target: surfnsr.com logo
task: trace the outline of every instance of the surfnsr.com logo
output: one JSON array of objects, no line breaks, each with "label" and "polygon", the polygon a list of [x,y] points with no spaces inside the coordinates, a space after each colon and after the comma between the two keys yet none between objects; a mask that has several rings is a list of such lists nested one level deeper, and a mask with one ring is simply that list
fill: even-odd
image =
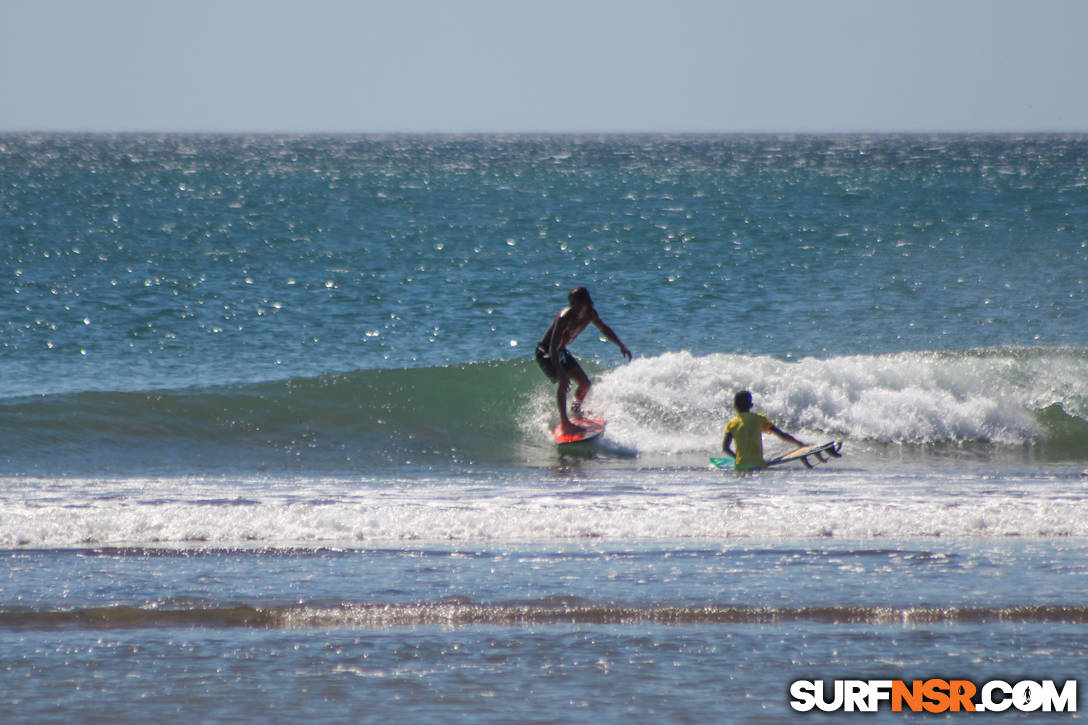
[{"label": "surfnsr.com logo", "polygon": [[1075,712],[1077,708],[1077,680],[1067,680],[1059,687],[1053,680],[1008,682],[994,679],[979,686],[968,680],[927,679],[908,682],[903,680],[834,680],[830,687],[822,680],[796,680],[789,686],[790,705],[795,711],[806,712],[815,709],[826,712],[875,712],[887,705],[894,713],[903,711],[937,713],[954,712],[1001,712],[1012,709],[1024,712]]}]

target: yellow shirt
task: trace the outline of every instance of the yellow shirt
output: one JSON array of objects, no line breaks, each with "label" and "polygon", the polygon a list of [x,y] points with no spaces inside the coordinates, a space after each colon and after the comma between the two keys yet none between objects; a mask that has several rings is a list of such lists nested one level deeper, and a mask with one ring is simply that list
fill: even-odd
[{"label": "yellow shirt", "polygon": [[738,469],[763,467],[765,463],[763,456],[762,437],[763,432],[772,430],[773,424],[767,417],[757,413],[748,412],[738,414],[727,423],[726,432],[733,435],[737,455],[734,467]]}]

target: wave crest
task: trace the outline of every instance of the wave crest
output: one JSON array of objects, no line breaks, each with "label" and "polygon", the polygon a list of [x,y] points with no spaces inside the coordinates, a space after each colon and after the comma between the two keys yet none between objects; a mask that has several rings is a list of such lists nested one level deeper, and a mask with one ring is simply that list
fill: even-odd
[{"label": "wave crest", "polygon": [[[227,386],[123,393],[91,392],[0,400],[0,464],[17,473],[61,466],[84,472],[101,466],[115,471],[130,465],[145,473],[156,465],[191,467],[241,466],[253,471],[297,461],[309,467],[358,468],[359,462],[397,464],[428,459],[519,463],[550,448],[549,428],[555,423],[554,389],[527,359],[434,368],[362,371],[311,378]],[[717,450],[735,390],[751,389],[758,407],[784,429],[809,439],[838,438],[887,444],[946,444],[1037,445],[1050,458],[1083,459],[1088,448],[1088,348],[996,348],[951,352],[906,352],[877,356],[861,355],[791,361],[762,356],[678,352],[647,358],[600,373],[588,405],[608,419],[608,441],[624,450],[661,455]]]}]

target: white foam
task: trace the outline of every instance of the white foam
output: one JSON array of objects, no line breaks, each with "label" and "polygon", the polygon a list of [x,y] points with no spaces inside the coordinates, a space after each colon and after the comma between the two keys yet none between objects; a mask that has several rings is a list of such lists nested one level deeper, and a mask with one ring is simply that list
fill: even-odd
[{"label": "white foam", "polygon": [[534,480],[378,484],[355,481],[241,482],[169,480],[143,481],[51,481],[49,495],[22,495],[28,481],[0,481],[0,547],[167,546],[193,547],[366,546],[389,542],[546,542],[566,540],[643,541],[812,538],[1023,537],[1088,537],[1088,502],[1082,495],[1083,484],[1074,471],[1067,476],[1037,474],[996,476],[985,467],[968,474],[905,469],[899,466],[850,468],[840,461],[812,472],[801,468],[746,477],[707,470],[608,470],[593,478],[571,472],[539,472]]},{"label": "white foam", "polygon": [[[635,361],[599,375],[589,404],[608,419],[604,452],[635,451],[637,458],[604,455],[584,464],[559,461],[546,433],[555,419],[553,389],[543,385],[524,413],[525,440],[520,461],[503,471],[457,473],[455,469],[406,478],[261,480],[72,478],[0,480],[0,547],[62,547],[126,545],[207,546],[359,546],[385,541],[545,541],[575,539],[638,540],[833,537],[1023,537],[1088,536],[1088,507],[1078,462],[1055,474],[1028,460],[997,460],[999,445],[974,463],[955,446],[938,447],[935,459],[891,461],[897,443],[1024,443],[1040,433],[1033,411],[1057,402],[1071,415],[1088,418],[1088,359],[1082,351],[996,350],[959,353],[910,353],[786,361],[765,357],[673,353]],[[846,438],[846,458],[809,472],[799,466],[743,480],[708,469],[707,457],[717,452],[735,389],[752,389],[758,408],[802,439]]]},{"label": "white foam", "polygon": [[752,390],[757,410],[767,414],[781,427],[807,439],[842,438],[890,443],[955,443],[979,441],[1001,444],[1023,444],[1037,439],[1042,432],[1033,412],[1058,401],[1071,414],[1084,416],[1088,406],[1088,362],[1083,355],[1061,353],[1022,355],[1013,350],[954,353],[907,352],[881,356],[855,356],[787,361],[767,357],[720,354],[697,356],[682,352],[641,359],[602,374],[588,402],[608,420],[608,434],[619,443],[645,453],[671,453],[719,448],[726,420],[732,416],[732,395],[739,389]]}]

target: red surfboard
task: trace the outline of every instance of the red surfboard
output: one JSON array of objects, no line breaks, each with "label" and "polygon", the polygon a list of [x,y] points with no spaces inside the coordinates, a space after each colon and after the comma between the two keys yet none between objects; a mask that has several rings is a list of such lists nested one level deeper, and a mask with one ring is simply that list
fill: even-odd
[{"label": "red surfboard", "polygon": [[556,442],[561,445],[580,443],[591,441],[601,436],[604,431],[604,423],[602,419],[582,418],[572,418],[571,422],[583,428],[585,430],[570,434],[563,433],[561,423],[556,426],[553,430],[553,436]]}]

